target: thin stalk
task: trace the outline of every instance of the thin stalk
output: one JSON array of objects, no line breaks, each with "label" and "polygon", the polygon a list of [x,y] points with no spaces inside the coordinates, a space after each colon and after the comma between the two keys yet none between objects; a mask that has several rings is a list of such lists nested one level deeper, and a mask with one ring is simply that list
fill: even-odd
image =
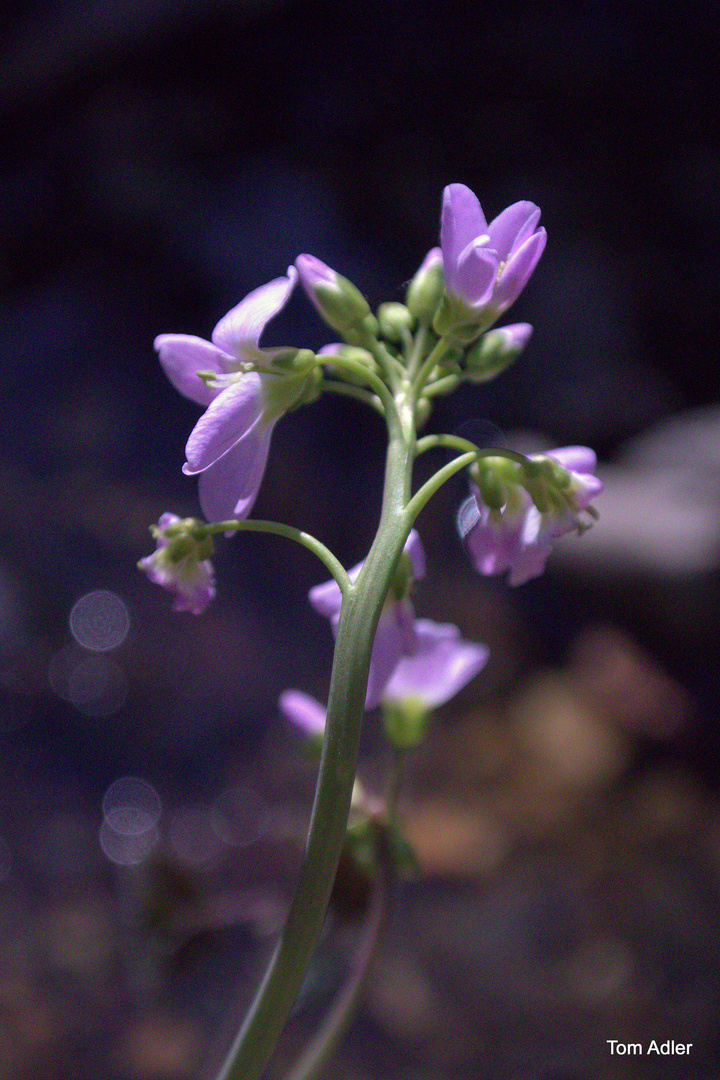
[{"label": "thin stalk", "polygon": [[332,552],[323,544],[311,535],[294,527],[270,521],[254,519],[230,520],[203,525],[198,531],[207,536],[212,534],[246,531],[272,534],[292,540],[314,553],[326,567],[338,585],[343,596],[350,590],[351,584],[345,569]]},{"label": "thin stalk", "polygon": [[324,740],[313,811],[295,893],[283,934],[260,988],[217,1080],[257,1080],[264,1069],[299,991],[320,935],[345,835],[355,774],[371,652],[376,628],[392,577],[410,529],[410,519],[405,509],[410,487],[410,476],[414,454],[414,428],[405,431],[395,404],[387,419],[390,433],[382,514],[377,534],[356,582],[346,590],[338,624]]},{"label": "thin stalk", "polygon": [[390,919],[396,882],[396,873],[392,847],[392,833],[382,822],[374,822],[373,829],[375,840],[376,866],[369,908],[361,937],[351,961],[348,974],[327,1015],[300,1058],[287,1076],[285,1080],[316,1080],[324,1068],[353,1017],[368,980],[379,942]]}]

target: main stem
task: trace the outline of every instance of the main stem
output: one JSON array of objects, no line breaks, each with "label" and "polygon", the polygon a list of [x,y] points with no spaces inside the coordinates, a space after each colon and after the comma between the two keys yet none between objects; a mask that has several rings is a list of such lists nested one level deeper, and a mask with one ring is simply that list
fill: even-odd
[{"label": "main stem", "polygon": [[217,1080],[257,1080],[265,1068],[299,991],[320,935],[345,837],[355,775],[370,660],[375,630],[397,564],[412,522],[407,513],[415,448],[414,423],[409,402],[402,400],[387,415],[389,437],[382,511],[377,534],[356,583],[346,592],[338,624],[322,757],[305,853],[286,926],[262,984]]}]

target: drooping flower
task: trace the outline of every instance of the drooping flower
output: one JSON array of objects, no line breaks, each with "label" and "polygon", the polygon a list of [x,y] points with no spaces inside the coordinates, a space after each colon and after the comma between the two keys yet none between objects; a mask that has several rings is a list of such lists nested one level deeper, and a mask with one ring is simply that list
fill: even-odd
[{"label": "drooping flower", "polygon": [[252,292],[217,323],[210,342],[193,336],[165,334],[156,337],[154,344],[166,375],[179,392],[206,408],[191,434],[186,447],[186,462],[182,470],[189,475],[200,474],[199,495],[202,508],[208,522],[247,517],[255,500],[265,468],[273,427],[282,414],[297,401],[305,386],[306,378],[302,373],[276,374],[251,370],[253,364],[271,361],[274,355],[288,350],[260,350],[258,342],[267,322],[280,311],[287,301],[297,281],[297,271],[291,265],[286,276],[278,278]]},{"label": "drooping flower", "polygon": [[[402,656],[411,654],[417,648],[414,612],[408,593],[413,581],[425,576],[425,557],[420,537],[413,529],[409,536],[388,597],[378,623],[372,650],[366,698],[366,708],[371,708],[378,704],[388,681]],[[332,579],[311,589],[309,595],[310,604],[318,613],[329,618],[333,632],[336,633],[342,602],[342,595],[336,582]],[[364,563],[359,563],[347,573],[352,583],[356,580]]]},{"label": "drooping flower", "polygon": [[[596,464],[596,454],[587,447],[571,446],[529,456],[527,469],[516,468],[516,483],[501,480],[502,501],[483,495],[479,486],[473,485],[473,495],[461,505],[458,517],[458,527],[474,566],[482,575],[495,575],[507,572],[509,585],[517,586],[543,573],[552,548],[553,541],[575,529],[582,530],[581,513],[603,489],[602,482],[593,475]],[[496,483],[492,495],[499,489]]]},{"label": "drooping flower", "polygon": [[491,325],[516,299],[528,281],[545,247],[546,233],[544,227],[537,228],[540,210],[534,203],[522,201],[509,206],[488,225],[478,199],[470,189],[461,184],[452,184],[444,189],[441,222],[441,240],[446,294],[434,324],[439,333],[450,334],[457,331],[468,341]]},{"label": "drooping flower", "polygon": [[445,703],[457,694],[487,663],[489,651],[486,646],[462,640],[458,627],[451,624],[441,624],[425,619],[416,619],[415,624],[417,647],[413,655],[404,655],[398,663],[383,693],[383,699],[395,701],[412,698],[418,699],[427,708],[432,709]]},{"label": "drooping flower", "polygon": [[138,567],[145,572],[150,580],[175,594],[174,611],[189,611],[197,615],[204,611],[216,594],[213,565],[205,556],[212,551],[212,539],[198,540],[193,534],[193,527],[199,524],[193,519],[181,519],[172,513],[164,513],[160,518],[157,526],[151,527],[156,540],[156,552],[138,561]]},{"label": "drooping flower", "polygon": [[[386,730],[396,744],[407,748],[420,739],[415,737],[425,728],[429,711],[449,701],[486,665],[489,654],[488,647],[462,640],[459,629],[452,624],[440,624],[420,618],[414,625],[416,648],[412,655],[402,655],[380,697],[386,717]],[[286,690],[279,698],[279,709],[307,738],[316,739],[323,734],[326,720],[326,708],[314,698],[298,690]],[[370,709],[379,702],[366,702],[366,709]]]}]

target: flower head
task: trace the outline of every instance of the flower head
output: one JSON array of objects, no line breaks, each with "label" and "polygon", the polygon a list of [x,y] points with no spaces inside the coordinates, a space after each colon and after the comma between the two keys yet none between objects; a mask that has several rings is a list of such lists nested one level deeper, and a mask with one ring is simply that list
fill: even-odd
[{"label": "flower head", "polygon": [[571,446],[530,456],[525,467],[503,461],[501,479],[494,470],[494,459],[486,458],[473,486],[474,494],[460,507],[458,527],[475,568],[485,576],[509,572],[509,585],[519,585],[543,573],[555,539],[576,529],[580,531],[586,526],[581,519],[581,512],[588,509],[593,498],[603,490],[602,482],[593,475],[596,464],[595,453],[587,447]]},{"label": "flower head", "polygon": [[156,552],[138,561],[138,567],[145,572],[150,580],[175,593],[174,611],[189,611],[197,615],[205,610],[216,594],[213,566],[206,556],[212,552],[212,540],[208,538],[198,539],[194,532],[198,524],[194,519],[181,519],[172,513],[165,513],[160,518],[157,526],[150,528],[157,541]]},{"label": "flower head", "polygon": [[283,308],[297,281],[296,269],[289,266],[287,274],[255,290],[220,320],[213,332],[211,343],[193,336],[164,334],[156,338],[154,344],[166,375],[179,392],[207,408],[191,433],[186,448],[187,460],[182,470],[189,475],[200,474],[199,493],[203,512],[209,521],[247,517],[255,500],[265,468],[273,427],[284,411],[295,403],[304,391],[307,376],[300,373],[276,374],[252,370],[255,364],[272,361],[274,356],[286,354],[288,350],[260,350],[258,342],[267,322]]},{"label": "flower head", "polygon": [[532,202],[522,201],[509,206],[488,225],[478,199],[470,189],[461,184],[452,184],[444,189],[441,222],[441,239],[446,295],[436,318],[436,329],[443,334],[461,333],[463,340],[471,340],[495,321],[515,300],[529,279],[545,247],[546,233],[544,228],[536,228],[541,212]]}]

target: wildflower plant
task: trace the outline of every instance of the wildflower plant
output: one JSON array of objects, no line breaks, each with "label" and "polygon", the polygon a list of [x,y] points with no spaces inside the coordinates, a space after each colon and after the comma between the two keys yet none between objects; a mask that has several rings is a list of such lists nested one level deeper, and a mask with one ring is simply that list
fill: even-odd
[{"label": "wildflower plant", "polygon": [[[430,250],[407,287],[405,303],[383,303],[375,314],[357,287],[314,256],[302,253],[284,275],[255,290],[219,321],[210,340],[164,333],[154,341],[164,370],[176,390],[205,408],[187,441],[185,473],[199,476],[199,500],[207,522],[164,514],[153,530],[158,549],[138,564],[152,580],[175,594],[175,608],[200,614],[214,598],[216,585],[210,559],[214,535],[251,530],[285,536],[314,552],[331,576],[309,592],[311,608],[329,621],[335,645],[327,706],[297,688],[281,695],[279,710],[320,754],[315,800],[303,860],[285,929],[262,983],[218,1080],[254,1080],[262,1073],[299,991],[319,939],[341,853],[362,848],[374,879],[374,901],[346,984],[326,1020],[291,1072],[291,1080],[317,1076],[356,1003],[387,913],[393,881],[404,856],[395,814],[402,755],[422,740],[433,709],[449,700],[483,669],[489,655],[485,645],[464,641],[458,627],[415,618],[411,594],[426,572],[426,557],[414,523],[433,495],[453,476],[467,468],[471,493],[458,512],[458,529],[473,566],[481,575],[506,574],[514,587],[542,573],[555,541],[571,531],[582,532],[597,515],[591,503],[603,486],[594,475],[595,455],[587,447],[567,447],[528,456],[507,449],[487,449],[452,434],[419,435],[436,399],[465,383],[480,383],[497,377],[523,353],[533,330],[527,323],[491,328],[519,295],[535,269],[547,241],[538,208],[528,201],[511,205],[488,224],[475,194],[462,184],[452,184],[443,193],[440,246]],[[388,427],[383,496],[377,532],[365,559],[350,570],[319,540],[290,525],[250,518],[267,459],[273,427],[282,416],[325,393],[343,394],[376,411]],[[298,282],[335,338],[318,352],[296,347],[264,349],[258,343],[267,323],[281,310]],[[369,797],[356,780],[359,737],[364,714],[379,706],[395,765],[386,800]],[[439,447],[452,454],[433,476],[413,491],[413,466],[418,457]]]}]

